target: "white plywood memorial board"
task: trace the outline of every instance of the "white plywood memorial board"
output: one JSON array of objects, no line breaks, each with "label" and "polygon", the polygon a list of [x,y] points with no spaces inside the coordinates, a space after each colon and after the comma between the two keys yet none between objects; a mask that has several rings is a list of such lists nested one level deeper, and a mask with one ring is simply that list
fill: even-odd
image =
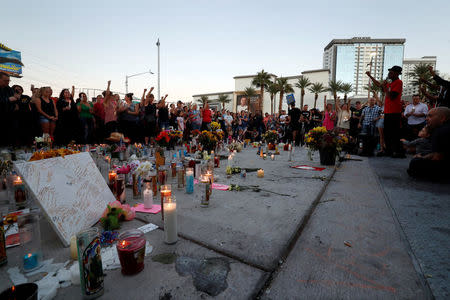
[{"label": "white plywood memorial board", "polygon": [[16,163],[15,167],[18,173],[41,206],[50,223],[54,228],[56,232],[65,246],[69,246],[71,237],[80,231],[88,228],[96,223],[109,202],[116,200],[88,152],[30,162]]}]

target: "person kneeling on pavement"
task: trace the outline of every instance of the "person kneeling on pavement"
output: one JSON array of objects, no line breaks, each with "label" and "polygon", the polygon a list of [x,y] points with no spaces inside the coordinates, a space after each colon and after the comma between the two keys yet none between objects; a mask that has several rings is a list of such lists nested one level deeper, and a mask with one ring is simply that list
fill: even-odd
[{"label": "person kneeling on pavement", "polygon": [[413,177],[419,177],[429,179],[438,179],[446,177],[446,178],[450,177],[450,109],[446,107],[438,107],[431,110],[427,116],[427,124],[433,131],[431,140],[432,142],[432,153],[425,155],[416,155],[411,161],[409,165],[408,174]]}]

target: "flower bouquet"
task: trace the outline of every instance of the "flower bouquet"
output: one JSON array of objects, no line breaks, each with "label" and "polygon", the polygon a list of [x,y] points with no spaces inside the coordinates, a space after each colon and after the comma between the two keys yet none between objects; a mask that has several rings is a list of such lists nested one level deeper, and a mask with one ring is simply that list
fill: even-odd
[{"label": "flower bouquet", "polygon": [[319,151],[321,160],[321,164],[326,165],[335,165],[335,158],[342,150],[342,146],[348,143],[348,136],[344,134],[338,134],[333,131],[329,131],[324,127],[317,127],[310,130],[305,136],[305,140],[307,147],[311,150],[315,151]]},{"label": "flower bouquet", "polygon": [[269,151],[270,150],[275,150],[275,145],[277,144],[278,140],[278,135],[277,131],[273,130],[269,130],[261,136],[266,143]]},{"label": "flower bouquet", "polygon": [[242,143],[236,142],[232,142],[232,143],[228,145],[228,150],[229,148],[230,152],[235,151],[239,152],[238,153],[242,151],[243,145],[242,147]]},{"label": "flower bouquet", "polygon": [[183,132],[178,130],[170,130],[168,133],[168,134],[170,138],[170,143],[169,143],[171,147],[173,147],[182,143],[183,136]]},{"label": "flower bouquet", "polygon": [[118,201],[113,201],[115,202],[110,202],[107,206],[100,219],[100,221],[104,229],[104,230],[111,231],[120,228],[120,221],[125,221],[133,220],[135,216],[135,213],[128,204],[122,204]]},{"label": "flower bouquet", "polygon": [[157,137],[155,139],[156,143],[162,148],[169,146],[170,139],[171,139],[167,131],[161,131]]},{"label": "flower bouquet", "polygon": [[217,129],[221,129],[221,127],[220,123],[213,121],[212,123],[211,121],[210,127],[211,125],[211,130],[214,131],[219,130]]}]

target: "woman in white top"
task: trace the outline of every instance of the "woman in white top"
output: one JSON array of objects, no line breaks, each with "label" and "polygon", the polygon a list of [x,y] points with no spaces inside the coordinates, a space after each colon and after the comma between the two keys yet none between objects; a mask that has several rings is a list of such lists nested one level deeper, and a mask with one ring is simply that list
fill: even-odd
[{"label": "woman in white top", "polygon": [[350,128],[350,113],[349,104],[344,101],[344,102],[341,107],[340,103],[339,98],[338,96],[336,106],[338,117],[337,126],[340,131],[344,131],[347,132]]},{"label": "woman in white top", "polygon": [[184,115],[182,111],[178,111],[177,114],[177,118],[178,130],[183,132],[185,128],[185,123],[183,115]]}]

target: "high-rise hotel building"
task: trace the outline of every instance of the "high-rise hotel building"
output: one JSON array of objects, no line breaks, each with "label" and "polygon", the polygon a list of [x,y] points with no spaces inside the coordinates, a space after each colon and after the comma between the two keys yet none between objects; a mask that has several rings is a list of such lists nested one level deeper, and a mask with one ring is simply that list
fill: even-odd
[{"label": "high-rise hotel building", "polygon": [[371,71],[372,75],[377,79],[387,78],[388,69],[394,65],[403,66],[404,48],[405,39],[373,39],[369,37],[355,37],[350,39],[334,39],[324,48],[323,61],[323,69],[330,69],[330,80],[334,80],[352,84],[353,90],[352,95],[359,96],[367,96],[367,90],[363,88],[368,85],[369,79],[365,71]]}]

